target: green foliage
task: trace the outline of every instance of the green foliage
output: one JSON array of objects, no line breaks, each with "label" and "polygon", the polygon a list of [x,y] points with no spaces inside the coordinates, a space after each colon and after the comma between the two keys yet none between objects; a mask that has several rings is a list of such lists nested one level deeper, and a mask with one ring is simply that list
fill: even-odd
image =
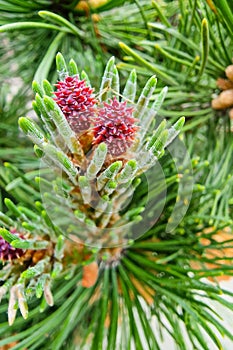
[{"label": "green foliage", "polygon": [[[2,80],[0,106],[0,184],[1,188],[0,235],[12,248],[25,250],[26,254],[13,261],[6,261],[0,265],[0,348],[6,345],[13,349],[142,349],[164,349],[163,338],[170,334],[178,349],[223,349],[222,336],[233,342],[232,330],[224,325],[225,311],[232,312],[232,292],[224,290],[218,278],[233,276],[232,261],[233,199],[232,126],[226,111],[216,112],[209,106],[216,89],[216,78],[224,76],[224,70],[232,58],[232,4],[231,0],[193,1],[137,1],[109,0],[100,6],[83,9],[77,6],[80,1],[61,1],[39,0],[35,1],[1,0],[0,5],[0,35],[4,44],[0,48]],[[98,108],[113,98],[134,108],[134,116],[140,126],[134,143],[127,156],[109,157],[109,147],[104,142],[92,147],[90,129],[85,137],[76,134],[54,100],[54,83],[57,79],[56,68],[59,80],[64,80],[67,75],[81,77],[89,87],[94,84]],[[20,76],[20,89],[12,95],[12,85],[16,76]],[[35,95],[32,106],[36,116],[32,116],[27,101],[32,99],[30,85],[33,79],[32,89]],[[28,136],[34,144],[34,153],[30,142]]]},{"label": "green foliage", "polygon": [[[136,4],[121,0],[115,1],[107,1],[107,3],[101,6],[90,8],[87,13],[78,11],[77,6],[79,1],[67,3],[46,1],[38,2],[32,1],[25,3],[21,1],[14,2],[2,1],[0,5],[0,10],[2,13],[0,32],[5,33],[6,42],[8,47],[12,46],[13,51],[12,58],[17,57],[21,57],[18,68],[19,75],[23,77],[29,83],[34,76],[36,80],[40,80],[53,77],[48,73],[54,71],[53,64],[56,52],[60,49],[68,58],[74,57],[79,63],[80,69],[88,70],[89,75],[96,79],[101,76],[104,65],[110,54],[111,50],[115,50],[123,33],[127,33],[129,41],[142,30],[142,36],[145,32],[144,25],[141,21],[142,13],[148,13],[149,18],[152,18],[151,6],[148,6],[146,0],[140,5],[141,11],[140,13]],[[7,66],[9,70],[9,58],[2,63],[2,73]],[[35,68],[29,67],[25,63],[28,56]],[[122,21],[122,12],[120,6],[125,3],[124,19]],[[1,57],[6,50],[3,47]],[[95,16],[95,12],[100,13]],[[33,46],[28,44],[33,42]],[[27,46],[27,52],[24,51]],[[110,34],[111,40],[108,39]],[[17,45],[13,44],[17,41]],[[81,56],[78,52],[82,52]]]},{"label": "green foliage", "polygon": [[125,41],[119,44],[121,48],[126,55],[125,59],[126,63],[119,63],[118,68],[125,70],[130,70],[134,68],[139,73],[147,76],[149,72],[157,75],[160,81],[160,86],[165,84],[169,86],[169,92],[165,103],[160,111],[160,115],[167,117],[172,115],[175,119],[183,114],[187,117],[196,117],[195,126],[213,117],[216,113],[208,106],[216,89],[216,82],[217,78],[224,75],[224,71],[227,65],[231,64],[233,40],[230,25],[230,2],[224,1],[217,1],[214,7],[210,8],[206,2],[198,1],[187,1],[179,2],[176,8],[178,12],[170,14],[168,6],[161,1],[161,6],[156,1],[152,1],[155,11],[156,20],[148,21],[148,25],[151,30],[151,40],[138,42],[136,47],[133,43],[129,46]]}]

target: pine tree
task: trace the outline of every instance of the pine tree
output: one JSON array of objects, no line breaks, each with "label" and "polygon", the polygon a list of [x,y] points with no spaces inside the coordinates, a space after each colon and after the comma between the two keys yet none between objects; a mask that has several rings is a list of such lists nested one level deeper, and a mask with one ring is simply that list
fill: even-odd
[{"label": "pine tree", "polygon": [[[113,1],[12,1],[1,1],[0,31],[6,46],[1,49],[3,83],[0,109],[1,157],[0,180],[2,199],[0,218],[0,300],[0,348],[25,349],[163,349],[163,337],[170,335],[178,349],[223,349],[221,335],[233,340],[231,329],[226,327],[212,305],[218,305],[232,312],[232,292],[223,288],[218,281],[232,277],[232,211],[233,199],[231,102],[216,108],[215,102],[224,91],[231,91],[232,21],[232,3],[226,0],[200,1]],[[7,89],[11,89],[10,73],[21,78],[22,89],[10,101]],[[27,102],[34,98],[31,112]]]}]

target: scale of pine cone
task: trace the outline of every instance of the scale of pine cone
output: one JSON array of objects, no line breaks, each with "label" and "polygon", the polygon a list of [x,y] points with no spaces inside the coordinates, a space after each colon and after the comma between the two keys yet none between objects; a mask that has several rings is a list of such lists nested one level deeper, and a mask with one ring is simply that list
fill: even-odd
[{"label": "scale of pine cone", "polygon": [[218,78],[217,81],[217,86],[222,90],[223,90],[217,97],[212,100],[212,108],[216,109],[217,110],[224,110],[228,108],[230,108],[229,115],[232,120],[233,118],[233,65],[229,65],[225,70],[225,72],[227,79],[222,78]]}]

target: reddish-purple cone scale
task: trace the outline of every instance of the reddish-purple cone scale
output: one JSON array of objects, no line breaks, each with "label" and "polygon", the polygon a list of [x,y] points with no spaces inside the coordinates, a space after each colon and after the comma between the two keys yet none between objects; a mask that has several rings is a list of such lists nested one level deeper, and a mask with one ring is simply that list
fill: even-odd
[{"label": "reddish-purple cone scale", "polygon": [[[12,247],[11,245],[0,236],[0,260],[5,261],[11,261],[20,258],[23,254],[24,256],[25,251],[21,249]],[[16,235],[16,239],[17,237],[19,235]]]},{"label": "reddish-purple cone scale", "polygon": [[64,81],[60,81],[55,85],[57,89],[55,92],[56,97],[54,99],[62,111],[70,125],[73,131],[77,133],[84,131],[90,128],[91,123],[93,117],[95,113],[95,108],[96,100],[93,95],[93,89],[86,85],[86,80],[80,80],[78,76],[67,76]]},{"label": "reddish-purple cone scale", "polygon": [[104,102],[104,106],[98,109],[98,114],[94,121],[94,129],[93,127],[94,139],[93,144],[99,144],[104,141],[108,147],[108,152],[113,156],[118,156],[126,152],[128,148],[132,145],[136,133],[139,127],[135,125],[136,119],[132,116],[133,112],[133,107],[127,107],[127,101],[120,102],[115,98],[108,103]]}]

